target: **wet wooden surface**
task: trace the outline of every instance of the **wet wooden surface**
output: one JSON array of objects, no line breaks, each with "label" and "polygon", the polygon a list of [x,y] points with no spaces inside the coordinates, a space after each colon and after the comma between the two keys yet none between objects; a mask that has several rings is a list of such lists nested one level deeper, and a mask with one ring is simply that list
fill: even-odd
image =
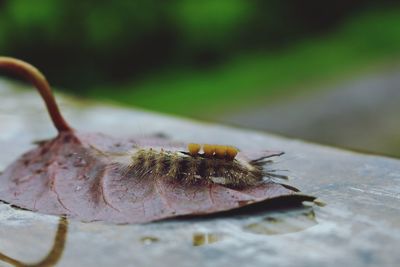
[{"label": "wet wooden surface", "polygon": [[[78,221],[64,221],[59,218],[16,209],[0,203],[0,266],[24,266],[29,265],[50,266],[55,263],[59,266],[287,266],[398,266],[400,259],[398,251],[400,244],[400,160],[355,153],[278,137],[259,132],[191,121],[140,111],[58,97],[65,115],[74,127],[86,132],[101,131],[115,136],[164,135],[172,139],[189,142],[234,144],[240,148],[282,150],[287,154],[276,162],[277,169],[286,170],[290,178],[289,183],[308,194],[316,195],[326,203],[325,207],[309,206],[282,208],[282,203],[271,204],[256,211],[212,217],[171,220],[141,225],[114,225],[102,223],[82,223]],[[54,137],[55,133],[39,97],[33,90],[20,90],[13,84],[0,79],[0,171],[21,154],[33,147],[33,141]]]}]

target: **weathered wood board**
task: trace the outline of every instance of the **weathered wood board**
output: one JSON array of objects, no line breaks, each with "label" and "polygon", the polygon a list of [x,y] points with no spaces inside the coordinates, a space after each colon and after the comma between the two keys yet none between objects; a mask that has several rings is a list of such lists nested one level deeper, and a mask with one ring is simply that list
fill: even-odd
[{"label": "weathered wood board", "polygon": [[[277,168],[285,170],[291,178],[290,183],[308,194],[315,195],[327,203],[325,207],[311,206],[281,209],[278,203],[261,208],[254,212],[177,220],[172,220],[140,225],[113,225],[102,223],[82,223],[78,221],[66,221],[53,216],[47,216],[13,208],[5,204],[0,204],[0,266],[8,266],[39,263],[43,266],[49,266],[55,263],[59,266],[264,266],[272,265],[279,266],[398,266],[400,260],[400,160],[355,153],[270,135],[264,133],[169,117],[163,115],[58,97],[61,107],[70,123],[84,132],[100,131],[116,136],[155,135],[165,135],[170,138],[187,142],[236,144],[239,148],[282,150],[287,154],[277,161]],[[0,79],[0,171],[22,153],[33,147],[32,141],[53,137],[55,133],[36,91],[18,90],[14,84]]]}]

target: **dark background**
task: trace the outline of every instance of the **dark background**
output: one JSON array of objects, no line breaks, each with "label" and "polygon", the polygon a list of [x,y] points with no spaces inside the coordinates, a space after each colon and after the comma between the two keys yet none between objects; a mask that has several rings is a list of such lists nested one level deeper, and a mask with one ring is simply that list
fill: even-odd
[{"label": "dark background", "polygon": [[189,0],[161,1],[151,0],[121,1],[58,1],[44,0],[40,1],[0,0],[0,47],[2,53],[24,59],[43,69],[55,85],[74,90],[78,90],[106,83],[120,83],[144,78],[148,74],[158,70],[181,67],[199,69],[215,67],[232,57],[250,50],[273,51],[287,49],[307,38],[328,34],[343,22],[360,13],[390,6],[397,1],[347,0],[327,1],[265,0],[207,0],[203,1]]}]

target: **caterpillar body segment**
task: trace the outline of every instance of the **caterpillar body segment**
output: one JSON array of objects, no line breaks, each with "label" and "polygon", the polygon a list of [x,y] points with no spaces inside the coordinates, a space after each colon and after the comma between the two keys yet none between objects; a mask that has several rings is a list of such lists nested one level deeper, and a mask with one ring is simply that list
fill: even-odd
[{"label": "caterpillar body segment", "polygon": [[202,146],[198,144],[189,144],[186,151],[174,150],[169,150],[162,148],[144,148],[138,149],[129,153],[128,165],[121,168],[125,170],[127,178],[151,179],[172,179],[188,185],[216,183],[236,188],[241,188],[256,185],[263,181],[264,177],[274,178],[284,178],[284,176],[278,175],[272,171],[265,170],[264,165],[270,165],[272,161],[268,160],[264,157],[257,160],[248,160],[243,157],[239,157],[239,150],[231,146],[213,145],[206,144]]}]

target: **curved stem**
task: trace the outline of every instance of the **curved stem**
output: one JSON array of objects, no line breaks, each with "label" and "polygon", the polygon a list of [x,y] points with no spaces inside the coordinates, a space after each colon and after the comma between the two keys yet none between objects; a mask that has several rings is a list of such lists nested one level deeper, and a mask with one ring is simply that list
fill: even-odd
[{"label": "curved stem", "polygon": [[68,131],[72,131],[72,129],[64,119],[61,114],[50,87],[46,79],[42,73],[30,64],[20,60],[14,58],[6,57],[0,57],[0,69],[8,70],[21,76],[31,82],[35,86],[42,97],[46,105],[49,114],[52,120],[54,125],[59,132]]}]

